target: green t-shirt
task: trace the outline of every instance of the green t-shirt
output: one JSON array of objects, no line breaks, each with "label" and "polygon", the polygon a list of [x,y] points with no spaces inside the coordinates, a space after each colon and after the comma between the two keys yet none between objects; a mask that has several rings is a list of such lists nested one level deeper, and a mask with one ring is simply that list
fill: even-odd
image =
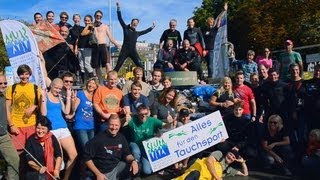
[{"label": "green t-shirt", "polygon": [[212,156],[221,164],[223,173],[222,175],[223,177],[230,176],[235,176],[237,174],[238,170],[233,168],[226,163],[226,160],[221,151],[215,151],[210,154],[210,156]]},{"label": "green t-shirt", "polygon": [[279,59],[280,64],[281,62],[281,72],[280,77],[281,79],[285,79],[290,78],[290,74],[289,69],[290,64],[295,63],[299,64],[302,60],[300,53],[293,51],[291,53],[285,52],[280,54]]},{"label": "green t-shirt", "polygon": [[149,139],[155,136],[156,131],[162,127],[162,121],[156,118],[150,117],[148,117],[146,121],[143,124],[137,116],[133,116],[128,125],[128,128],[129,126],[132,137],[131,136],[132,142],[138,143],[136,144],[141,147],[142,147],[142,141]]}]

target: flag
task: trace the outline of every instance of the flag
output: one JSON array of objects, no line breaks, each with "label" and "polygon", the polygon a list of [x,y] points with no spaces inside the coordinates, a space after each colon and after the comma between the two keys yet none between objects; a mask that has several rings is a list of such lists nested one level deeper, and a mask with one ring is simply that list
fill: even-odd
[{"label": "flag", "polygon": [[79,69],[79,62],[77,58],[70,48],[65,40],[56,29],[56,28],[46,21],[42,21],[38,24],[34,25],[30,27],[33,33],[36,38],[39,48],[42,53],[46,63],[46,67],[49,79],[53,79],[59,77],[60,73],[67,71],[74,73]]},{"label": "flag", "polygon": [[[212,77],[217,78],[222,78],[229,75],[229,62],[228,57],[226,52],[227,50],[225,46],[226,43],[228,42],[227,37],[227,13],[225,12],[224,11],[222,15],[221,13],[221,19],[220,26],[216,35],[214,45],[214,50],[213,61],[212,65],[213,73]],[[219,16],[217,19],[220,18]]]},{"label": "flag", "polygon": [[47,21],[41,21],[41,22],[30,27],[31,30],[35,37],[38,44],[39,50],[43,53],[50,49],[51,48],[61,43],[64,43],[65,41],[64,39],[56,29]]},{"label": "flag", "polygon": [[13,76],[13,82],[16,83],[20,81],[20,80],[16,72],[19,66],[19,65],[26,64],[30,67],[32,71],[32,75],[30,77],[30,82],[34,83],[43,88],[45,88],[45,84],[43,72],[42,72],[39,58],[38,57],[39,52],[37,43],[33,34],[29,28],[21,22],[13,20],[4,20],[0,22],[0,26],[8,57],[11,65]]}]

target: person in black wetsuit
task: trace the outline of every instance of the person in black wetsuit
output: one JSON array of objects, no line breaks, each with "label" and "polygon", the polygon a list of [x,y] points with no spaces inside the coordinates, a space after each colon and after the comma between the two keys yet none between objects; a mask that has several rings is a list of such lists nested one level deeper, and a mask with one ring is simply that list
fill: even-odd
[{"label": "person in black wetsuit", "polygon": [[121,12],[120,9],[120,1],[117,1],[117,13],[118,19],[123,29],[124,38],[122,47],[119,56],[117,63],[114,69],[115,71],[119,71],[119,70],[126,59],[128,57],[130,57],[136,65],[136,66],[143,67],[139,56],[136,47],[137,38],[140,36],[149,32],[155,27],[155,23],[153,23],[152,27],[142,31],[136,31],[136,27],[138,26],[139,20],[140,19],[135,18],[131,20],[131,24],[130,25],[126,25],[122,18]]}]

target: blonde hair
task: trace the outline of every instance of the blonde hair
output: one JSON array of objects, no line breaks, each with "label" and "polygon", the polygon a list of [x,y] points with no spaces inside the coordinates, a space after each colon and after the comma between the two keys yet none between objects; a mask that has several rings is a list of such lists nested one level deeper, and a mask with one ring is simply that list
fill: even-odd
[{"label": "blonde hair", "polygon": [[63,80],[60,78],[57,78],[53,79],[50,85],[50,87],[54,87],[52,86],[59,84],[63,85]]},{"label": "blonde hair", "polygon": [[275,120],[277,123],[277,131],[279,132],[283,127],[283,119],[277,114],[273,114],[275,115],[271,115],[268,119],[268,129],[270,132],[270,128],[269,124],[270,126],[270,121],[273,120]]},{"label": "blonde hair", "polygon": [[[232,87],[232,81],[230,77],[225,76],[221,81],[220,85],[222,86],[217,90],[217,94],[218,96],[216,97],[220,97],[220,95],[225,94],[223,93],[227,92],[229,96],[233,96]],[[230,89],[228,90],[227,91],[224,87],[224,85],[226,82],[230,82]]]},{"label": "blonde hair", "polygon": [[316,136],[316,141],[319,142],[320,142],[320,129],[314,129],[312,130],[311,130],[309,134],[312,134]]}]

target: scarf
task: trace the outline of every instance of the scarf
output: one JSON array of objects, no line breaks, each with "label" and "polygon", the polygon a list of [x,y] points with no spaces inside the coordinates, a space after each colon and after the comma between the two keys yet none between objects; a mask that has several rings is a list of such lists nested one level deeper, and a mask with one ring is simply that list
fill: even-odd
[{"label": "scarf", "polygon": [[[44,153],[45,165],[49,173],[53,174],[54,168],[54,150],[52,140],[52,136],[53,134],[49,131],[44,137],[40,138],[36,135],[35,139],[40,143],[44,142]],[[50,179],[52,178],[48,175],[47,174],[48,179]]]},{"label": "scarf", "polygon": [[99,27],[102,23],[102,22],[95,21],[94,24],[95,27]]}]

